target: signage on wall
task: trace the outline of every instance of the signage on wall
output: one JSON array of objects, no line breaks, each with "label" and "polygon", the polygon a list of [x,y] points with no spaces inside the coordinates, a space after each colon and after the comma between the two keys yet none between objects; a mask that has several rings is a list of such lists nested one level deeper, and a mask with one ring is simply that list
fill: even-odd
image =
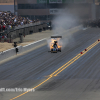
[{"label": "signage on wall", "polygon": [[49,13],[52,14],[59,14],[64,10],[62,9],[49,9]]}]

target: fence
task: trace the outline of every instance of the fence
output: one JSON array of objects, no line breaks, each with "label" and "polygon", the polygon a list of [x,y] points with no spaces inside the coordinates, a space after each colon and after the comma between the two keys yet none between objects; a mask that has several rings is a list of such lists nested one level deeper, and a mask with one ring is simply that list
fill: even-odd
[{"label": "fence", "polygon": [[0,41],[2,42],[6,42],[4,41],[9,42],[13,42],[13,39],[23,36],[34,33],[44,30],[46,30],[47,26],[47,24],[45,23],[38,22],[34,23],[28,24],[21,26],[19,26],[9,30],[8,28],[6,31],[0,33],[0,34],[4,35],[7,34],[7,39],[5,39],[1,38]]}]

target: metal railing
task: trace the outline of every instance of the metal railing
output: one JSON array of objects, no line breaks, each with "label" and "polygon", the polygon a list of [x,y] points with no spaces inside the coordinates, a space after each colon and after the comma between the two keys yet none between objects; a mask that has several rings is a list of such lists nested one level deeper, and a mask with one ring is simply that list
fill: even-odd
[{"label": "metal railing", "polygon": [[[21,26],[22,25],[15,27],[11,28],[13,29],[6,28],[8,29],[2,32],[0,32],[0,37],[2,33],[2,36],[5,36],[6,34],[7,38],[6,40],[8,40],[5,42],[9,42],[7,41],[12,42],[13,40],[14,39],[19,38],[23,36],[25,37],[25,35],[26,35],[38,32],[41,30],[45,30],[47,28],[46,23],[39,22],[33,23],[32,23]],[[1,38],[0,41],[4,41],[4,38]]]},{"label": "metal railing", "polygon": [[39,21],[37,22],[28,24],[16,26],[11,28],[11,30],[8,26],[7,29],[3,30],[1,27],[0,34],[4,35],[9,33],[9,32],[23,28],[28,27],[39,25],[42,23]]}]

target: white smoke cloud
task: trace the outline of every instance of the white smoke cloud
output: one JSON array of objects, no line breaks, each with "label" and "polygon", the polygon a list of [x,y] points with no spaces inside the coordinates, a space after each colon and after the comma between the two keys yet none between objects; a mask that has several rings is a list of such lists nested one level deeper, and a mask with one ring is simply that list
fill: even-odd
[{"label": "white smoke cloud", "polygon": [[[56,15],[56,16],[53,20],[52,22],[53,30],[52,30],[54,34],[54,36],[62,36],[62,39],[60,39],[59,43],[63,44],[62,45],[62,50],[65,46],[69,46],[69,43],[70,45],[72,41],[74,43],[73,33],[72,35],[69,30],[68,32],[67,30],[77,25],[78,21],[77,23],[78,18],[74,15],[66,12],[67,11],[61,11],[63,12],[59,15]],[[48,41],[48,46],[49,48],[50,40],[50,39],[48,39],[47,43]]]}]

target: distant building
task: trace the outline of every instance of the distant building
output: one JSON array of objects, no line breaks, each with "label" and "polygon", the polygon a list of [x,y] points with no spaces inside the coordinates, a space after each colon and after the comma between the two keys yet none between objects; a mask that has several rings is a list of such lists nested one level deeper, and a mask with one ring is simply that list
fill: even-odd
[{"label": "distant building", "polygon": [[13,0],[0,0],[0,3],[13,3],[15,1]]},{"label": "distant building", "polygon": [[0,11],[9,11],[13,13],[14,13],[14,0],[0,0]]},{"label": "distant building", "polygon": [[[33,19],[48,20],[52,20],[53,17],[56,13],[57,15],[59,11],[60,13],[64,7],[65,9],[68,5],[72,5],[71,7],[73,6],[75,9],[71,9],[71,13],[72,12],[74,13],[76,8],[77,13],[76,11],[76,13],[82,17],[90,18],[91,16],[90,11],[91,13],[91,5],[88,3],[93,3],[93,0],[17,0],[17,7],[18,15],[20,15],[26,17],[30,17],[28,18]],[[99,2],[96,0],[95,0],[95,2]],[[75,4],[76,6],[73,5]],[[81,13],[83,14],[80,14]]]},{"label": "distant building", "polygon": [[0,5],[0,11],[9,11],[13,13],[14,13],[14,5]]}]

